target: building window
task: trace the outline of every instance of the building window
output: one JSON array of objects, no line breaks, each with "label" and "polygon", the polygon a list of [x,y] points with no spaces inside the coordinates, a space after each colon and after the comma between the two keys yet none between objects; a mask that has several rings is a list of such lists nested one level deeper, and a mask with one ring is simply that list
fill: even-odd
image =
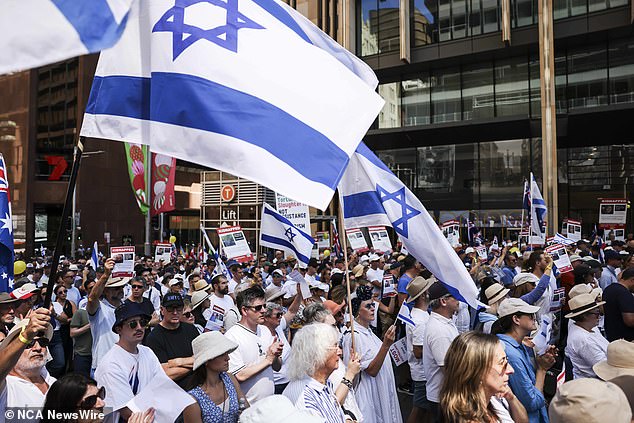
[{"label": "building window", "polygon": [[585,46],[581,48],[568,51],[568,78],[567,93],[569,110],[584,108],[594,107],[608,104],[607,85],[608,76],[607,69],[607,54],[605,46]]},{"label": "building window", "polygon": [[401,104],[403,116],[403,126],[408,126],[425,125],[431,122],[430,112],[431,112],[430,84],[428,74],[418,79],[402,81],[401,86],[401,91],[402,95]]},{"label": "building window", "polygon": [[528,64],[526,59],[522,57],[495,61],[495,92],[496,116],[502,116],[529,115],[529,109]]},{"label": "building window", "polygon": [[634,39],[626,39],[624,40],[618,40],[614,42],[610,42],[609,55],[609,68],[610,104],[627,103],[634,102]]},{"label": "building window", "polygon": [[434,72],[431,77],[430,83],[432,90],[432,101],[433,123],[439,123],[457,121],[462,120],[461,111],[461,98],[460,73],[458,69],[454,68],[452,69],[445,69]]},{"label": "building window", "polygon": [[436,29],[438,14],[437,0],[413,0],[410,8],[412,12],[410,17],[411,21],[410,24],[411,28],[412,46],[415,47],[427,45],[438,41],[438,35]]},{"label": "building window", "polygon": [[359,50],[362,56],[398,51],[400,47],[399,14],[399,0],[361,0],[358,10],[359,16],[358,20],[361,33]]},{"label": "building window", "polygon": [[400,100],[401,102],[400,93],[400,87],[401,85],[398,81],[393,83],[383,84],[379,85],[378,89],[379,93],[385,102],[384,106],[378,117],[378,129],[400,127]]},{"label": "building window", "polygon": [[462,73],[462,89],[463,111],[463,119],[466,120],[488,118],[494,117],[495,101],[495,94],[493,84],[493,68],[491,63],[486,63],[470,66],[464,66]]}]

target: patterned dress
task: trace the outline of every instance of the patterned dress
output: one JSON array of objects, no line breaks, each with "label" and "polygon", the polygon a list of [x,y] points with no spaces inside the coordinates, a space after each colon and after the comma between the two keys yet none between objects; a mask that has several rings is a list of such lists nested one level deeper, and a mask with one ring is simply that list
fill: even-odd
[{"label": "patterned dress", "polygon": [[222,406],[225,404],[218,405],[213,402],[200,386],[196,387],[188,392],[191,395],[195,398],[199,405],[202,413],[202,423],[237,423],[239,415],[239,405],[237,392],[228,374],[223,372],[220,375],[222,381],[228,394],[229,406],[224,409],[224,413]]}]

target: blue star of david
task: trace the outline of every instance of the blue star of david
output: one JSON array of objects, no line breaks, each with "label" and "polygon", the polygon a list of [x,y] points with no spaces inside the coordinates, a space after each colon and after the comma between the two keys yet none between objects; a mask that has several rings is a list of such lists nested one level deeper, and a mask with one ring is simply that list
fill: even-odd
[{"label": "blue star of david", "polygon": [[408,239],[408,221],[422,212],[408,205],[406,201],[405,187],[402,188],[392,193],[389,192],[377,184],[376,189],[380,199],[383,204],[391,200],[397,203],[401,208],[401,217],[392,222],[395,231],[400,235]]},{"label": "blue star of david", "polygon": [[293,229],[289,227],[285,232],[285,236],[288,238],[289,242],[291,242],[292,244],[294,237],[298,236],[291,230]]},{"label": "blue star of david", "polygon": [[[166,11],[154,26],[152,32],[171,32],[173,36],[173,61],[185,50],[197,41],[203,39],[207,40],[237,54],[237,32],[241,29],[264,29],[264,28],[238,11],[238,0],[175,0],[175,5]],[[198,3],[208,3],[226,9],[226,24],[210,29],[204,29],[191,25],[185,24],[184,20],[186,8]]]}]

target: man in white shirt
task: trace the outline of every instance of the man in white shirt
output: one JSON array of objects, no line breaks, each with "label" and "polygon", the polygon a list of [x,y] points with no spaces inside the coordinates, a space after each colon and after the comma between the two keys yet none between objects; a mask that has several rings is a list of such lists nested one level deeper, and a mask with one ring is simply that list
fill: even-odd
[{"label": "man in white shirt", "polygon": [[273,369],[278,372],[281,368],[281,357],[284,345],[274,336],[274,342],[266,349],[266,340],[262,335],[269,329],[263,326],[265,318],[265,293],[258,285],[239,292],[237,300],[237,306],[241,313],[241,320],[227,331],[225,336],[238,344],[238,348],[229,355],[229,371],[235,375],[250,405],[275,393]]},{"label": "man in white shirt", "polygon": [[229,260],[226,265],[230,272],[232,277],[228,282],[228,292],[231,297],[235,300],[236,296],[235,293],[235,289],[241,282],[242,284],[243,273],[242,269],[237,261],[233,260]]},{"label": "man in white shirt", "polygon": [[95,378],[99,386],[103,386],[106,391],[105,404],[114,411],[106,417],[106,421],[116,423],[122,419],[126,422],[132,413],[126,405],[131,399],[149,385],[154,377],[164,372],[158,359],[149,347],[140,345],[145,334],[146,326],[152,316],[147,315],[137,302],[126,302],[115,310],[115,321],[111,327],[111,331],[117,334],[118,342],[104,355],[95,372]]},{"label": "man in white shirt", "polygon": [[224,318],[226,314],[234,305],[234,299],[229,295],[228,280],[224,275],[215,275],[211,281],[211,285],[214,291],[210,298],[210,307],[203,311],[203,315],[208,322],[206,328],[209,330],[220,330],[224,325]]},{"label": "man in white shirt", "polygon": [[413,404],[411,412],[406,423],[414,423],[422,421],[427,421],[428,417],[427,410],[429,406],[426,394],[426,379],[423,364],[423,346],[425,334],[425,330],[430,317],[427,311],[428,305],[428,296],[427,291],[436,280],[433,276],[427,280],[419,276],[410,281],[406,288],[409,296],[405,302],[413,305],[410,316],[415,325],[406,324],[406,331],[407,349],[409,353],[408,361],[413,385]]},{"label": "man in white shirt", "polygon": [[114,259],[108,258],[104,265],[104,273],[95,284],[88,297],[88,301],[86,307],[90,323],[93,342],[92,349],[92,370],[96,369],[99,364],[101,359],[112,347],[118,340],[118,335],[111,330],[112,326],[115,322],[115,309],[122,303],[123,293],[123,288],[127,283],[130,278],[110,277],[115,264]]},{"label": "man in white shirt", "polygon": [[379,267],[380,261],[380,257],[376,254],[370,254],[369,258],[370,266],[366,272],[367,280],[373,285],[373,294],[380,294],[382,289],[384,270]]},{"label": "man in white shirt", "polygon": [[78,288],[74,285],[76,273],[71,270],[67,270],[61,275],[60,279],[67,290],[67,299],[73,302],[77,306],[81,299],[81,294]]},{"label": "man in white shirt", "polygon": [[444,377],[444,361],[446,353],[453,339],[460,334],[451,318],[458,312],[460,302],[450,294],[446,287],[440,282],[435,282],[428,290],[430,305],[432,311],[426,327],[423,344],[423,368],[427,380],[426,393],[428,402],[427,409],[431,414],[431,418],[437,422],[440,417],[440,412],[438,407],[440,400],[440,391]]},{"label": "man in white shirt", "polygon": [[304,277],[307,283],[308,282],[309,286],[315,284],[318,264],[317,260],[315,258],[311,258],[308,263],[307,266],[306,275],[305,273]]}]

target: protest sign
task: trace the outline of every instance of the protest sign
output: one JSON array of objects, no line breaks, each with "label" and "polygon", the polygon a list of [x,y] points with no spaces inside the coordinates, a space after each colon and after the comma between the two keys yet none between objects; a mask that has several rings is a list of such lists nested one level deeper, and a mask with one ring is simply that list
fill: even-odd
[{"label": "protest sign", "polygon": [[486,246],[478,246],[475,248],[479,259],[486,261],[488,258]]},{"label": "protest sign", "polygon": [[135,396],[125,405],[131,412],[143,412],[150,408],[155,410],[154,422],[171,422],[175,421],[184,409],[189,405],[195,402],[194,398],[184,391],[163,372],[157,372],[149,383]]},{"label": "protest sign", "polygon": [[556,243],[549,246],[544,250],[551,255],[554,265],[556,266],[560,273],[564,273],[569,272],[573,270],[569,257],[567,253],[564,245],[558,244]]},{"label": "protest sign", "polygon": [[328,249],[330,246],[330,235],[328,231],[317,231],[315,234],[315,238],[317,245],[320,250],[323,249]]},{"label": "protest sign", "polygon": [[551,299],[550,307],[549,312],[556,312],[560,311],[562,307],[565,300],[565,288],[561,287],[553,290],[553,293]]},{"label": "protest sign", "polygon": [[158,263],[162,260],[166,263],[169,263],[171,259],[171,250],[172,246],[168,243],[158,243],[155,247],[155,252],[154,261]]},{"label": "protest sign", "polygon": [[575,241],[581,241],[581,222],[576,220],[568,219],[564,219],[562,227],[562,234],[568,238]]},{"label": "protest sign", "polygon": [[253,259],[253,255],[247,242],[243,232],[240,226],[231,226],[227,227],[219,228],[216,230],[219,236],[222,248],[222,251],[228,259],[233,259],[239,262],[247,262]]},{"label": "protest sign", "polygon": [[611,239],[611,235],[614,234],[614,240],[622,241],[625,242],[625,225],[619,225],[613,224],[615,225],[609,224],[611,225],[603,225],[605,230],[605,234],[604,238],[606,241]]},{"label": "protest sign", "polygon": [[220,330],[223,326],[224,318],[225,313],[228,311],[217,305],[213,305],[211,309],[211,314],[204,329],[205,329],[205,332],[210,331],[216,331]]},{"label": "protest sign", "polygon": [[368,227],[368,231],[371,239],[372,246],[376,252],[380,253],[384,253],[392,250],[392,245],[389,238],[388,232],[384,226],[377,226],[375,227]]},{"label": "protest sign", "polygon": [[393,282],[394,281],[393,276],[389,273],[386,272],[383,277],[382,284],[382,291],[381,298],[387,298],[392,297],[397,295]]},{"label": "protest sign", "polygon": [[349,244],[352,249],[359,253],[368,251],[369,249],[361,229],[346,229],[346,234],[349,241]]},{"label": "protest sign", "polygon": [[311,233],[309,209],[307,205],[291,199],[278,193],[276,196],[276,208],[278,213],[287,219],[297,228],[310,235]]},{"label": "protest sign", "polygon": [[134,270],[135,246],[126,246],[124,247],[110,247],[110,257],[114,258],[115,264],[112,273],[112,277],[130,277],[134,276]]},{"label": "protest sign", "polygon": [[312,297],[308,283],[300,272],[296,269],[295,269],[290,273],[286,276],[295,282],[300,283],[300,289],[302,296],[304,299]]},{"label": "protest sign", "polygon": [[443,234],[447,239],[452,247],[456,247],[460,242],[460,235],[459,222],[455,220],[450,220],[443,223],[441,227]]},{"label": "protest sign", "polygon": [[396,366],[400,366],[402,364],[407,361],[408,357],[407,344],[405,337],[392,344],[389,349],[390,356],[391,356]]},{"label": "protest sign", "polygon": [[601,199],[599,211],[599,224],[619,224],[623,225],[626,224],[627,216],[627,199]]}]

